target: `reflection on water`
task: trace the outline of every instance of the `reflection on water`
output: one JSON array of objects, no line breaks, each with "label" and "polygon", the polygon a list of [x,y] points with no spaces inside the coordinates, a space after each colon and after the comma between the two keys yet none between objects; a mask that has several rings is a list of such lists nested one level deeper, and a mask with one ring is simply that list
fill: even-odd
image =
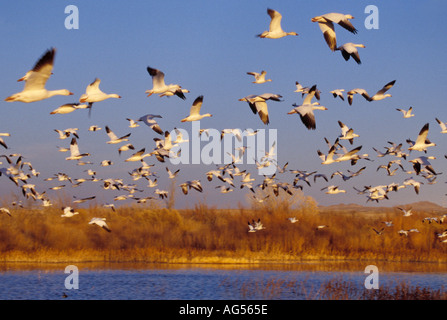
[{"label": "reflection on water", "polygon": [[[66,264],[0,264],[0,299],[62,299],[63,292],[69,296],[65,299],[87,300],[92,299],[101,299],[176,300],[180,299],[193,300],[217,300],[280,299],[284,300],[301,299],[320,299],[315,293],[324,283],[332,280],[349,281],[364,291],[364,282],[367,276],[364,272],[366,265],[375,263],[335,263],[324,263],[274,264],[262,265],[206,265],[122,263],[83,263],[77,264],[79,271],[79,290],[67,290],[64,285],[67,276],[64,272]],[[435,290],[447,287],[447,266],[443,264],[425,264],[413,263],[401,264],[380,262],[376,264],[380,273],[380,286],[393,286],[403,282],[413,286],[426,287]]]}]

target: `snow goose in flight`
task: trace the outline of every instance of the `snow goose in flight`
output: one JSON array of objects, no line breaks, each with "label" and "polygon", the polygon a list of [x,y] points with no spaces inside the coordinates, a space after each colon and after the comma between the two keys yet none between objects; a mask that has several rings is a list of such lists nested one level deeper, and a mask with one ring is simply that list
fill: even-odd
[{"label": "snow goose in flight", "polygon": [[254,83],[260,84],[264,83],[273,81],[270,79],[266,79],[265,77],[267,72],[264,70],[262,70],[261,73],[253,72],[247,72],[248,75],[251,75],[255,77],[255,81],[251,82]]},{"label": "snow goose in flight", "polygon": [[416,193],[417,194],[419,194],[421,184],[424,184],[421,182],[416,181],[411,177],[406,179],[405,179],[403,183],[404,186],[413,186]]},{"label": "snow goose in flight", "polygon": [[362,44],[346,43],[341,46],[336,48],[335,50],[341,51],[343,57],[347,62],[351,57],[358,63],[356,64],[361,64],[361,60],[357,48],[365,48],[365,45]]},{"label": "snow goose in flight", "polygon": [[321,105],[317,102],[311,103],[312,98],[315,96],[316,86],[315,84],[306,96],[304,100],[302,105],[293,104],[294,108],[287,113],[292,114],[296,113],[299,114],[301,120],[308,130],[316,130],[316,123],[315,119],[314,110],[327,110],[327,108]]},{"label": "snow goose in flight", "polygon": [[322,161],[321,164],[330,164],[336,162],[334,158],[333,158],[335,154],[335,145],[333,145],[330,149],[327,155],[325,155],[319,150],[317,150],[317,152],[319,156]]},{"label": "snow goose in flight", "polygon": [[67,114],[72,112],[78,109],[84,109],[88,107],[88,105],[77,103],[69,103],[60,106],[51,112],[49,113],[52,114]]},{"label": "snow goose in flight", "polygon": [[411,208],[407,210],[403,209],[404,208],[397,207],[397,209],[398,209],[402,212],[404,217],[408,217],[412,215],[413,213],[412,214],[412,210]]},{"label": "snow goose in flight", "polygon": [[11,214],[9,209],[3,207],[1,208],[0,209],[0,213],[4,213],[11,217]]},{"label": "snow goose in flight", "polygon": [[191,108],[189,116],[188,116],[180,121],[182,122],[186,122],[197,121],[202,119],[206,117],[211,117],[213,116],[209,113],[203,114],[201,116],[200,111],[203,101],[203,95],[202,95],[198,97],[197,97],[193,103]]},{"label": "snow goose in flight", "polygon": [[359,88],[355,88],[357,89],[353,89],[347,92],[348,101],[349,105],[352,105],[353,100],[353,96],[356,94],[359,94],[363,96],[366,100],[370,101],[371,98],[370,97],[365,89]]},{"label": "snow goose in flight", "polygon": [[340,121],[338,121],[340,127],[342,132],[340,136],[339,137],[340,140],[348,140],[352,146],[353,143],[353,139],[356,137],[359,137],[359,135],[355,134],[353,129],[351,128],[350,128]]},{"label": "snow goose in flight", "polygon": [[429,129],[429,123],[426,123],[420,131],[420,132],[416,140],[416,142],[414,142],[409,139],[406,140],[410,145],[411,146],[407,149],[411,151],[413,150],[427,152],[427,148],[432,146],[436,146],[436,144],[428,140],[427,137]]},{"label": "snow goose in flight", "polygon": [[433,160],[437,158],[433,156],[422,156],[415,159],[409,160],[413,165],[413,168],[418,176],[421,171],[422,167],[426,169],[430,172],[435,175],[437,175],[437,174],[431,165],[432,164],[428,161],[431,160]]},{"label": "snow goose in flight", "polygon": [[75,215],[79,214],[79,212],[75,211],[74,208],[70,207],[64,207],[62,208],[63,212],[64,213],[60,216],[62,217],[73,217]]},{"label": "snow goose in flight", "polygon": [[162,116],[158,115],[151,114],[147,114],[147,115],[142,116],[137,120],[143,122],[153,130],[157,133],[162,135],[163,134],[163,130],[160,127],[155,119],[156,118],[162,118]]},{"label": "snow goose in flight", "polygon": [[326,194],[331,194],[346,193],[346,190],[339,189],[339,186],[338,186],[330,185],[332,186],[325,187],[320,190],[322,191],[327,189]]},{"label": "snow goose in flight", "polygon": [[335,159],[335,162],[350,161],[357,160],[359,159],[359,155],[355,154],[361,150],[362,146],[359,146],[349,151],[348,153],[347,149],[344,154],[340,155],[339,157]]},{"label": "snow goose in flight", "polygon": [[378,235],[382,235],[384,230],[384,227],[382,228],[379,230],[378,230],[374,228],[371,229]]},{"label": "snow goose in flight", "polygon": [[109,227],[106,222],[105,223],[106,218],[99,218],[93,217],[89,223],[90,224],[95,224],[107,231],[110,232],[111,232],[110,228]]},{"label": "snow goose in flight", "polygon": [[394,80],[388,83],[374,95],[368,99],[366,100],[371,101],[377,101],[382,100],[388,97],[389,97],[393,96],[390,94],[386,94],[387,91],[393,87],[396,81],[397,80]]},{"label": "snow goose in flight", "polygon": [[191,181],[187,181],[179,185],[181,188],[183,193],[186,195],[188,194],[188,190],[194,189],[200,192],[204,191],[203,190],[201,185],[200,180],[195,180]]},{"label": "snow goose in flight", "polygon": [[437,118],[435,118],[439,125],[440,125],[441,129],[441,133],[447,133],[447,123],[442,122],[442,121]]},{"label": "snow goose in flight", "polygon": [[269,119],[268,108],[266,100],[281,101],[282,95],[269,93],[265,93],[260,95],[250,95],[246,97],[239,99],[239,101],[247,101],[251,109],[254,114],[258,113],[260,118],[263,123],[267,125],[269,124]]},{"label": "snow goose in flight", "polygon": [[139,127],[138,121],[140,120],[135,120],[128,118],[125,119],[129,121],[129,127],[132,128]]},{"label": "snow goose in flight", "polygon": [[89,103],[88,107],[90,112],[92,107],[93,103],[102,101],[111,98],[121,98],[121,96],[117,94],[113,93],[111,94],[107,94],[100,90],[99,86],[101,81],[98,77],[92,83],[87,86],[86,91],[84,94],[82,94],[79,101],[82,103],[87,102]]},{"label": "snow goose in flight", "polygon": [[125,160],[125,162],[134,162],[143,160],[146,157],[148,157],[152,155],[149,153],[144,154],[145,150],[145,148],[142,148],[142,149],[138,151]]},{"label": "snow goose in flight", "polygon": [[344,101],[344,99],[343,92],[346,90],[342,89],[336,89],[329,92],[332,93],[334,98],[340,97],[339,98]]},{"label": "snow goose in flight", "polygon": [[292,223],[295,223],[299,221],[300,220],[296,219],[296,217],[289,217],[288,220],[289,221]]},{"label": "snow goose in flight", "polygon": [[335,51],[337,45],[336,38],[336,34],[334,28],[334,23],[340,24],[339,25],[352,33],[356,34],[357,30],[348,19],[354,19],[353,15],[347,15],[339,13],[328,13],[323,15],[314,17],[310,20],[313,22],[318,22],[321,31],[322,31],[327,44],[332,51]]},{"label": "snow goose in flight", "polygon": [[25,81],[25,85],[23,90],[8,97],[4,100],[9,102],[18,101],[28,103],[38,101],[49,98],[56,95],[62,95],[64,96],[73,95],[73,93],[66,89],[56,90],[46,90],[45,85],[52,73],[56,49],[52,48],[47,51],[36,63],[32,70],[28,71],[25,76],[17,81]]},{"label": "snow goose in flight", "polygon": [[257,37],[264,38],[276,39],[284,37],[290,35],[296,36],[299,34],[298,33],[291,31],[293,32],[286,32],[282,29],[281,25],[282,15],[278,12],[274,10],[269,8],[267,12],[271,19],[269,26],[269,30],[257,35]]},{"label": "snow goose in flight", "polygon": [[130,133],[119,138],[115,135],[113,131],[107,126],[105,126],[106,132],[110,139],[111,140],[107,141],[107,144],[116,144],[124,141],[128,141],[128,137],[132,134]]},{"label": "snow goose in flight", "polygon": [[[5,149],[9,149],[8,148],[6,144],[3,139],[3,138],[0,137],[0,145],[2,145]],[[8,133],[0,133],[0,136],[8,136],[9,138],[10,134]]]},{"label": "snow goose in flight", "polygon": [[179,97],[184,100],[186,99],[184,94],[190,91],[186,89],[182,89],[181,85],[176,84],[172,84],[166,85],[164,80],[165,74],[161,71],[157,69],[152,68],[148,66],[147,69],[148,72],[152,78],[153,88],[144,92],[150,96],[153,94],[159,94],[160,97],[165,96],[171,96],[175,95]]},{"label": "snow goose in flight", "polygon": [[134,150],[136,148],[130,143],[123,145],[118,149],[119,156],[121,153],[121,152],[130,150]]},{"label": "snow goose in flight", "polygon": [[86,156],[90,156],[90,154],[88,153],[80,153],[76,138],[72,138],[70,145],[70,156],[65,159],[68,160],[78,160]]},{"label": "snow goose in flight", "polygon": [[404,118],[409,118],[414,116],[414,114],[412,114],[412,112],[413,108],[411,106],[408,110],[400,109],[401,108],[396,108],[396,110],[402,112]]}]

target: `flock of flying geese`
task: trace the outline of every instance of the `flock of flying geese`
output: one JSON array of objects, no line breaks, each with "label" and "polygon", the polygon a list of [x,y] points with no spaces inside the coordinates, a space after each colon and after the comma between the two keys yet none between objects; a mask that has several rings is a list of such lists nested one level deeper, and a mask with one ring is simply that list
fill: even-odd
[{"label": "flock of flying geese", "polygon": [[[302,181],[310,187],[309,178],[313,177],[314,182],[319,179],[329,180],[324,174],[299,170],[286,170],[288,163],[281,167],[273,159],[274,145],[257,164],[258,169],[263,166],[276,165],[278,174],[289,172],[295,175],[293,183],[279,182],[275,174],[270,177],[264,176],[264,182],[253,187],[254,180],[248,171],[240,169],[237,164],[242,159],[246,147],[241,148],[238,155],[232,155],[233,162],[206,172],[207,181],[218,179],[225,184],[216,187],[224,194],[236,190],[235,177],[241,176],[240,188],[246,188],[253,192],[253,198],[260,203],[268,197],[258,198],[255,189],[271,188],[277,197],[281,189],[289,195],[293,195],[292,189],[303,189]],[[155,164],[146,164],[145,159],[153,156],[160,162],[165,162],[165,158],[176,158],[181,150],[176,153],[171,149],[186,141],[175,127],[176,139],[172,138],[169,131],[163,131],[157,122],[161,115],[147,114],[136,120],[127,118],[130,128],[138,127],[142,122],[163,138],[153,138],[157,146],[150,152],[146,152],[146,148],[142,148],[127,158],[124,162],[136,162],[141,165],[129,173],[133,180],[146,179],[148,188],[156,188],[158,176],[150,170]],[[18,101],[28,103],[44,100],[57,95],[68,96],[74,94],[67,89],[47,90],[45,86],[52,73],[56,50],[52,47],[39,59],[33,68],[17,81],[26,81],[23,90],[6,98],[5,101],[12,102]],[[335,24],[356,35],[357,30],[349,20],[355,17],[339,13],[328,13],[311,19],[312,23],[316,21],[331,52],[339,51],[347,62],[351,57],[356,63],[362,64],[357,48],[365,48],[363,44],[348,43],[338,46],[335,29]],[[405,171],[402,161],[409,157],[402,144],[390,142],[384,153],[374,148],[378,157],[395,156],[387,165],[378,166],[377,171],[384,169],[389,177],[394,175],[399,168],[404,172],[424,177],[432,185],[440,173],[436,172],[429,161],[435,157],[424,155],[408,161],[413,167],[414,171]],[[46,191],[39,193],[34,184],[27,182],[31,177],[40,175],[20,154],[0,155],[7,160],[9,167],[0,168],[0,175],[6,176],[18,186],[25,197],[42,201],[43,207],[52,206],[51,200],[46,196]],[[86,172],[91,177],[74,179],[63,173],[59,173],[44,180],[69,181],[74,188],[87,181],[101,182],[105,190],[120,190],[127,191],[126,195],[117,196],[114,200],[132,199],[142,204],[152,199],[167,199],[168,191],[156,189],[153,196],[136,197],[135,192],[143,192],[134,184],[125,184],[122,179],[96,179],[96,172],[89,168]],[[322,166],[347,161],[354,165],[360,160],[372,161],[367,154],[359,154],[362,146],[347,150],[340,142],[346,139],[351,146],[358,135],[347,125],[338,120],[341,133],[332,144],[325,138],[328,148],[327,154],[317,150]],[[320,100],[320,92],[315,85],[305,88],[296,80],[296,92],[301,94],[303,101],[300,105],[294,104],[288,115],[297,114],[305,127],[310,130],[316,130],[315,110],[328,110],[312,99]],[[79,103],[67,103],[54,110],[49,114],[67,114],[80,109],[89,109],[89,116],[94,104],[110,98],[120,99],[121,95],[104,93],[99,87],[101,80],[96,78],[79,98]],[[152,80],[152,89],[145,91],[148,96],[155,95],[166,97],[176,96],[184,100],[190,91],[177,84],[166,85],[164,72],[148,66],[147,70]],[[359,194],[365,194],[368,201],[379,201],[388,198],[389,193],[407,187],[413,187],[417,195],[422,183],[410,177],[401,185],[395,183],[388,185],[366,186],[362,189],[353,188]],[[253,114],[257,114],[265,125],[270,124],[267,101],[282,101],[279,94],[265,93],[260,95],[249,95],[238,100],[247,102]],[[81,153],[79,149],[77,128],[69,128],[64,130],[55,129],[61,140],[71,137],[70,148],[58,148],[62,152],[70,152],[65,159],[77,161],[78,165],[93,164],[83,160],[90,153]],[[285,32],[281,26],[282,17],[280,13],[269,8],[267,12],[271,19],[269,29],[256,36],[260,38],[278,39],[287,36],[297,36],[297,32]],[[394,80],[386,84],[372,96],[365,89],[356,88],[346,92],[348,104],[352,106],[354,95],[359,94],[368,102],[384,100],[392,95],[386,93],[396,84]],[[429,124],[427,123],[421,129],[415,141],[408,139],[408,151],[418,151],[427,153],[427,148],[437,146],[428,139]],[[109,140],[106,144],[121,144],[118,150],[119,154],[136,148],[129,141],[130,133],[120,136],[116,135],[108,126],[104,126]],[[207,117],[212,117],[211,113],[200,114],[203,101],[202,94],[194,100],[189,113],[181,122],[197,121]],[[202,192],[201,180],[191,180],[178,185],[184,194],[188,194],[191,189]],[[338,170],[331,175],[330,179],[340,175],[344,182],[361,174],[365,167],[355,172],[348,170],[346,174]],[[253,84],[272,82],[266,77],[267,71],[246,73],[254,78]],[[265,229],[260,220],[248,223],[250,233]],[[331,185],[322,189],[328,194],[346,193],[339,186]],[[106,230],[111,231],[104,218],[94,218],[88,223],[98,225]],[[74,207],[62,207],[62,217],[72,217],[78,214]],[[241,140],[241,132],[236,129],[223,129],[221,135],[230,134]],[[329,92],[335,97],[345,101],[344,89],[336,89]],[[409,110],[395,109],[403,113],[404,118],[414,117],[411,107]],[[4,148],[9,149],[2,137],[8,137],[10,133],[0,133],[0,143]],[[447,133],[446,123],[436,118],[442,133]],[[180,170],[173,172],[166,166],[169,179],[175,179]],[[95,195],[87,198],[77,199],[72,203],[81,203],[95,199]],[[105,160],[100,163],[103,167],[113,165],[113,161]],[[93,124],[88,130],[94,132],[103,129]],[[58,185],[48,189],[61,190],[66,185]],[[103,205],[115,211],[115,206],[109,202]],[[11,215],[9,209],[1,207],[0,212]],[[426,218],[430,221],[442,222],[443,218]],[[398,233],[407,235],[416,230],[410,229]],[[298,219],[291,217],[289,222],[296,223]],[[447,236],[447,231],[443,231],[441,239]],[[378,234],[382,234],[383,230],[373,230]],[[201,129],[200,134],[206,133],[206,129]],[[328,226],[317,226],[318,230]]]}]

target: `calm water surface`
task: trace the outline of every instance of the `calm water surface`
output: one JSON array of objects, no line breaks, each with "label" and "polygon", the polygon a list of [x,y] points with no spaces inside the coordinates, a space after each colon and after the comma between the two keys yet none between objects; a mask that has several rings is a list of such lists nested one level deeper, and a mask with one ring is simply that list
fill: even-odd
[{"label": "calm water surface", "polygon": [[[66,265],[23,265],[14,264],[0,266],[0,300],[39,300],[43,299],[108,300],[177,300],[181,299],[192,300],[232,300],[275,299],[288,300],[319,299],[318,290],[324,283],[333,280],[349,281],[362,290],[367,276],[364,272],[365,265],[348,267],[317,264],[273,265],[260,267],[246,266],[210,266],[178,265],[174,266],[133,264],[99,265],[81,264],[77,266],[79,271],[79,289],[68,290],[65,286],[65,279],[70,275],[63,272]],[[447,288],[447,267],[435,265],[427,267],[418,265],[421,269],[401,265],[387,268],[379,273],[379,286],[394,286],[401,283],[435,289]],[[68,297],[62,298],[64,292]]]}]

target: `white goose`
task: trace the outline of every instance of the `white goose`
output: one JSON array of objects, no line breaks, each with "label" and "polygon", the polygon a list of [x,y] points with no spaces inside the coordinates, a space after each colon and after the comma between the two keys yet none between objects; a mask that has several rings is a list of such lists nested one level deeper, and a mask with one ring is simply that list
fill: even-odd
[{"label": "white goose", "polygon": [[437,118],[435,118],[439,125],[440,125],[441,129],[441,133],[447,133],[447,123],[442,122],[442,121]]},{"label": "white goose", "polygon": [[74,208],[70,207],[64,207],[62,208],[63,212],[64,213],[60,216],[62,217],[73,217],[75,215],[79,214],[79,212],[75,211]]},{"label": "white goose", "polygon": [[400,109],[401,108],[396,108],[396,110],[402,112],[404,118],[409,118],[415,116],[412,112],[413,108],[411,106],[408,110]]},{"label": "white goose", "polygon": [[415,142],[414,142],[409,139],[405,140],[411,145],[408,149],[408,150],[413,151],[413,150],[427,152],[427,148],[432,146],[436,146],[436,144],[428,140],[427,137],[429,129],[429,123],[426,123],[420,131],[420,132]]},{"label": "white goose", "polygon": [[82,94],[79,101],[82,103],[87,102],[89,103],[88,107],[90,112],[92,107],[93,103],[102,101],[111,98],[121,98],[121,96],[117,94],[113,93],[111,94],[107,94],[100,90],[99,85],[101,81],[98,77],[92,83],[87,86],[86,91],[84,94]]},{"label": "white goose", "polygon": [[264,124],[268,125],[269,121],[268,106],[266,100],[281,101],[282,95],[269,93],[265,93],[260,95],[250,95],[243,98],[239,99],[239,101],[245,101],[249,104],[250,108],[254,114],[258,113],[261,120]]},{"label": "white goose", "polygon": [[273,81],[270,79],[266,79],[265,77],[267,72],[264,70],[262,70],[261,73],[253,72],[247,72],[248,75],[251,75],[255,77],[255,81],[251,82],[253,83],[260,84]]},{"label": "white goose", "polygon": [[51,112],[49,113],[52,114],[67,114],[72,112],[78,109],[83,109],[88,107],[88,105],[77,103],[68,103],[70,104],[65,104],[60,106]]},{"label": "white goose", "polygon": [[142,116],[137,120],[143,122],[158,134],[163,134],[163,130],[160,127],[155,118],[162,118],[162,116],[158,115],[151,114],[147,114],[147,115]]},{"label": "white goose", "polygon": [[358,94],[362,95],[365,99],[369,101],[371,99],[366,90],[361,88],[355,88],[357,89],[353,89],[347,92],[348,100],[349,105],[352,105],[353,100],[353,96],[356,94]]},{"label": "white goose", "polygon": [[429,160],[433,160],[437,158],[433,156],[422,156],[408,161],[413,164],[413,168],[418,176],[421,171],[422,167],[426,169],[432,173],[432,174],[437,175],[437,174],[433,168]]},{"label": "white goose", "polygon": [[352,146],[353,143],[353,139],[356,137],[359,137],[359,135],[355,134],[353,129],[351,128],[350,128],[340,121],[338,121],[340,127],[342,132],[340,136],[339,137],[340,140],[348,140]]},{"label": "white goose", "polygon": [[152,68],[148,66],[147,69],[148,72],[152,78],[153,88],[149,90],[145,90],[149,97],[153,94],[159,94],[160,97],[165,96],[171,96],[175,95],[179,97],[184,100],[186,99],[184,94],[190,91],[186,89],[183,89],[180,85],[176,84],[172,84],[166,85],[164,80],[165,74],[161,71],[157,69]]},{"label": "white goose", "polygon": [[340,97],[339,98],[344,101],[344,99],[343,92],[346,90],[342,89],[336,89],[329,92],[332,93],[334,98]]},{"label": "white goose", "polygon": [[365,48],[365,45],[362,44],[346,43],[341,46],[336,48],[335,50],[340,51],[341,51],[343,57],[347,62],[351,57],[358,63],[356,64],[361,64],[361,60],[357,48]]},{"label": "white goose", "polygon": [[401,210],[403,214],[404,217],[408,217],[412,215],[413,213],[412,214],[412,209],[405,210],[405,209],[398,207],[396,208],[400,210]]},{"label": "white goose", "polygon": [[282,15],[278,12],[272,9],[267,9],[267,12],[271,19],[269,26],[269,30],[257,35],[257,37],[264,38],[276,39],[284,37],[290,35],[296,36],[299,34],[295,32],[286,32],[282,29],[281,25]]},{"label": "white goose", "polygon": [[334,23],[336,23],[347,30],[355,34],[357,33],[357,30],[348,19],[354,19],[353,15],[347,15],[339,13],[329,13],[319,16],[317,16],[311,19],[312,22],[318,22],[320,28],[329,47],[333,51],[335,51],[337,46],[336,41],[336,34],[334,28]]},{"label": "white goose", "polygon": [[38,101],[49,98],[56,95],[61,95],[66,96],[74,94],[66,89],[48,91],[45,87],[45,85],[52,73],[56,49],[52,48],[47,51],[36,63],[32,70],[28,71],[25,76],[17,81],[25,81],[25,85],[23,90],[8,97],[4,100],[9,102],[18,101],[28,103]]},{"label": "white goose", "polygon": [[89,223],[90,224],[95,224],[107,231],[110,232],[111,232],[110,228],[109,227],[106,222],[105,223],[106,218],[99,218],[93,217]]},{"label": "white goose", "polygon": [[346,190],[339,189],[339,186],[336,186],[332,185],[321,189],[321,191],[326,190],[326,194],[333,194],[346,193]]},{"label": "white goose", "polygon": [[302,105],[293,104],[294,108],[287,114],[292,114],[296,113],[299,114],[301,120],[308,130],[316,130],[316,123],[315,119],[314,110],[327,110],[327,108],[318,104],[318,102],[310,103],[315,94],[316,89],[316,85],[314,85],[306,96],[304,100]]},{"label": "white goose", "polygon": [[107,141],[107,144],[116,144],[124,141],[128,141],[129,140],[128,137],[132,134],[130,133],[119,138],[115,135],[113,131],[107,126],[105,126],[106,132],[110,139],[111,140]]},{"label": "white goose", "polygon": [[374,95],[368,99],[366,100],[371,101],[377,101],[382,100],[388,97],[392,97],[392,95],[390,94],[386,94],[387,91],[392,87],[393,87],[396,81],[397,80],[394,80],[388,83]]},{"label": "white goose", "polygon": [[180,121],[182,122],[186,122],[197,121],[202,119],[206,117],[211,117],[213,116],[209,113],[203,114],[201,116],[200,111],[203,101],[203,96],[198,96],[193,103],[192,107],[191,107],[189,116],[188,116]]},{"label": "white goose", "polygon": [[90,156],[90,154],[88,153],[80,153],[76,138],[72,138],[70,145],[70,156],[65,159],[68,160],[78,160],[86,156]]}]

